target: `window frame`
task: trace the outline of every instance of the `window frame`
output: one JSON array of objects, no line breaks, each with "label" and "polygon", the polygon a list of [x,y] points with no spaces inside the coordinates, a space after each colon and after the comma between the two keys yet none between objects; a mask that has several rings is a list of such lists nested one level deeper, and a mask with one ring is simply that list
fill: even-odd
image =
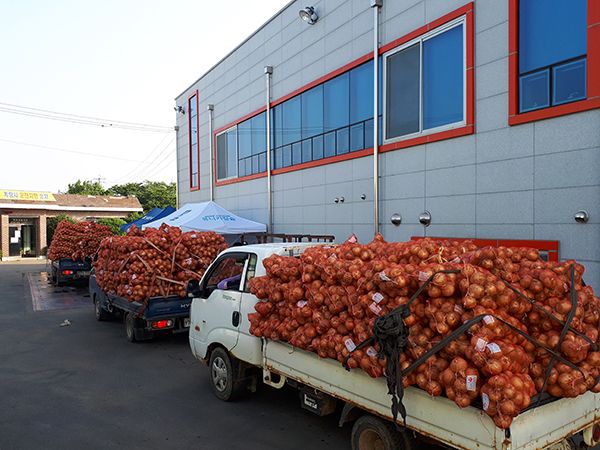
[{"label": "window frame", "polygon": [[[199,121],[198,98],[198,92],[197,90],[188,97],[187,106],[187,111],[189,119],[188,122],[188,143],[189,177],[189,187],[190,191],[195,191],[200,189],[200,156],[199,133]],[[195,120],[196,134],[196,161],[197,169],[196,175],[194,178],[192,163],[193,159],[192,154],[193,150],[192,137],[192,120]],[[196,114],[194,119],[191,115],[191,105],[195,98],[195,108]],[[195,180],[197,185],[192,184]]]},{"label": "window frame", "polygon": [[[442,25],[426,32],[406,42],[383,54],[383,83],[382,87],[383,91],[383,143],[384,145],[400,141],[412,139],[464,127],[467,123],[467,31],[466,16],[461,16]],[[426,129],[424,127],[424,67],[423,45],[426,41],[441,35],[450,30],[462,25],[462,37],[463,45],[462,68],[463,74],[462,87],[463,91],[462,100],[462,120],[448,124]],[[419,45],[419,115],[418,119],[419,127],[418,131],[399,136],[388,137],[389,130],[387,126],[388,116],[388,71],[389,59],[401,52],[416,45]]]},{"label": "window frame", "polygon": [[[454,20],[464,16],[464,38],[466,69],[463,81],[466,85],[464,91],[465,101],[464,105],[465,113],[464,117],[465,121],[464,126],[438,131],[408,139],[402,139],[392,143],[383,144],[380,135],[379,153],[467,135],[475,133],[474,119],[475,96],[474,79],[475,68],[474,61],[474,2],[469,2],[463,6],[403,36],[380,47],[377,55],[378,59],[387,52],[415,38]],[[271,171],[272,176],[279,174],[372,155],[374,151],[373,146],[360,150],[332,156],[326,156],[324,138],[320,138],[318,157],[309,162],[283,167],[274,166]],[[273,111],[280,104],[365,63],[373,63],[375,53],[371,52],[271,102],[270,106]],[[242,177],[236,177],[217,180],[217,174],[216,139],[217,135],[246,120],[266,110],[266,106],[220,128],[213,132],[214,147],[215,187],[250,180],[267,176],[267,172],[260,173]],[[379,106],[380,104],[380,114],[377,122],[381,130],[383,120],[381,115],[383,84],[381,84]],[[272,126],[271,145],[277,142],[276,130]],[[371,125],[368,120],[365,124],[371,131],[375,121],[371,119]],[[321,137],[317,136],[310,139],[316,139]],[[273,148],[270,154],[274,155]],[[382,63],[379,70],[381,74]],[[367,144],[365,134],[365,147]]]},{"label": "window frame", "polygon": [[[238,128],[237,124],[234,125],[220,131],[214,135],[215,143],[215,181],[220,182],[238,178],[238,170],[239,157]],[[225,141],[227,145],[226,153],[229,157],[229,138],[227,134],[232,131],[236,131],[236,137],[235,139],[236,147],[235,151],[236,157],[235,161],[236,171],[234,175],[227,174],[227,176],[223,178],[219,178],[219,167],[220,163],[224,163],[227,169],[227,172],[229,172],[229,158],[227,157],[226,161],[222,162],[219,157],[218,140],[219,136],[225,135]]]},{"label": "window frame", "polygon": [[519,85],[519,0],[509,0],[509,102],[508,121],[509,125],[515,125],[593,109],[600,107],[600,8],[595,0],[587,0],[587,99],[550,106],[546,108],[519,113],[520,98]]}]

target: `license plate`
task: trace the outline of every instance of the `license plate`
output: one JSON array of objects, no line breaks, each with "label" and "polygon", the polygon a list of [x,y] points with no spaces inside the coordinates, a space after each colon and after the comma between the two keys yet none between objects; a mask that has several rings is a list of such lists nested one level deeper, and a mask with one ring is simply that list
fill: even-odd
[{"label": "license plate", "polygon": [[80,271],[76,273],[80,276],[86,276],[90,275],[90,271]]},{"label": "license plate", "polygon": [[189,328],[191,324],[191,319],[189,318],[184,318],[183,324],[184,328]]}]

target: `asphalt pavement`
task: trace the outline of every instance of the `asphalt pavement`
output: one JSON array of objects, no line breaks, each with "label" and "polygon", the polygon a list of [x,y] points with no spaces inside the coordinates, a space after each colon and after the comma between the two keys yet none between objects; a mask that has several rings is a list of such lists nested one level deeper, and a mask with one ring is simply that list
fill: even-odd
[{"label": "asphalt pavement", "polygon": [[62,291],[49,289],[49,264],[43,260],[0,261],[0,450],[139,449],[242,449],[246,450],[279,449],[349,449],[351,424],[338,428],[336,413],[322,418],[300,408],[296,392],[290,389],[277,390],[261,385],[256,393],[227,403],[217,400],[211,392],[208,368],[191,355],[186,334],[158,336],[151,341],[130,343],[126,340],[124,326],[120,321],[100,322],[95,320],[92,304],[85,286],[65,286]]}]

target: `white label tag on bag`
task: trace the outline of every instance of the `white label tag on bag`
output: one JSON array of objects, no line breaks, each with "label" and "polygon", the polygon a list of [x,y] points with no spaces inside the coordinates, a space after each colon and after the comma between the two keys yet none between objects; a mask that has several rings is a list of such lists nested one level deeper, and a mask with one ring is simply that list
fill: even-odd
[{"label": "white label tag on bag", "polygon": [[377,292],[372,296],[372,300],[376,302],[377,303],[379,303],[384,297],[381,293]]},{"label": "white label tag on bag", "polygon": [[489,408],[490,400],[489,402],[489,397],[487,394],[483,393],[481,394],[482,398],[483,407],[484,411],[487,411]]},{"label": "white label tag on bag", "polygon": [[356,349],[356,345],[355,344],[351,338],[349,338],[345,340],[344,343],[349,352],[351,352],[355,350]]},{"label": "white label tag on bag", "polygon": [[469,391],[476,391],[477,377],[476,375],[467,375],[466,378],[466,389]]}]

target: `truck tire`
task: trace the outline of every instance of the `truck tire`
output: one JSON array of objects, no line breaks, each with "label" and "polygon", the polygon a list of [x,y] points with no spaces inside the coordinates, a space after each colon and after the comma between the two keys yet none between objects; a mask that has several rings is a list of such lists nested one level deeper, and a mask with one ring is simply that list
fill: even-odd
[{"label": "truck tire", "polygon": [[418,446],[418,442],[412,435],[410,431],[403,432],[399,432],[391,422],[369,414],[366,414],[357,419],[353,427],[351,434],[351,446],[352,450],[415,450]]},{"label": "truck tire", "polygon": [[125,319],[126,337],[129,342],[136,342],[136,340],[134,322],[133,314],[131,313],[127,313]]},{"label": "truck tire", "polygon": [[227,351],[221,347],[217,347],[211,354],[209,364],[211,374],[212,388],[214,393],[217,398],[223,401],[227,401],[232,400],[239,395],[239,389],[235,389],[238,384],[236,379],[237,367],[237,360],[231,357]]},{"label": "truck tire", "polygon": [[97,321],[104,321],[109,320],[111,315],[101,307],[100,302],[97,296],[94,296],[94,307],[95,317]]}]

